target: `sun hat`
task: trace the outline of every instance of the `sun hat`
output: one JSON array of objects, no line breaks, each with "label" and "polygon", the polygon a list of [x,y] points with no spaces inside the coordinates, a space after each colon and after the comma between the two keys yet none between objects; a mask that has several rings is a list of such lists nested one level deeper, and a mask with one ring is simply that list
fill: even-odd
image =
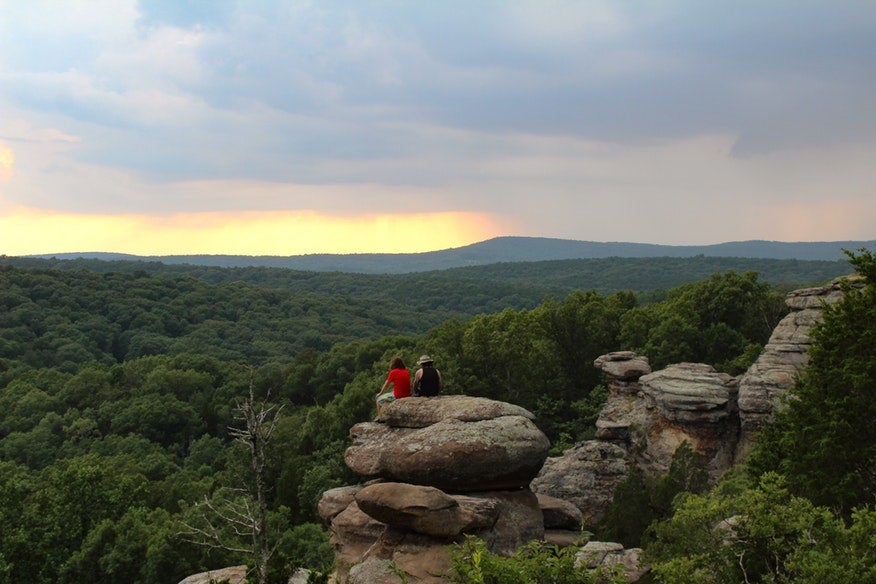
[{"label": "sun hat", "polygon": [[433,360],[430,356],[426,355],[423,355],[419,358],[418,363],[420,365],[433,362]]}]

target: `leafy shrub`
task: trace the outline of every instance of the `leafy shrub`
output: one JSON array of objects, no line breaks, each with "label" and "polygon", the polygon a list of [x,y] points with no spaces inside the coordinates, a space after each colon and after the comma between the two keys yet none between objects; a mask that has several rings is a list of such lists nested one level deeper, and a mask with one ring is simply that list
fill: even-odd
[{"label": "leafy shrub", "polygon": [[767,472],[756,487],[729,494],[717,488],[706,496],[690,495],[682,498],[673,517],[655,526],[656,538],[646,549],[657,581],[666,584],[734,584],[740,582],[815,584],[876,581],[876,568],[873,564],[873,552],[876,539],[876,512],[870,509],[856,510],[848,527],[827,508],[816,506],[806,499],[789,495],[782,476]]},{"label": "leafy shrub", "polygon": [[626,576],[620,570],[614,571],[600,570],[590,571],[585,565],[576,565],[577,547],[558,547],[535,541],[523,547],[510,557],[504,557],[489,551],[484,541],[474,537],[467,537],[463,543],[454,545],[451,551],[451,557],[454,573],[454,581],[461,584],[596,584],[597,582],[607,584],[619,584],[627,582]]}]

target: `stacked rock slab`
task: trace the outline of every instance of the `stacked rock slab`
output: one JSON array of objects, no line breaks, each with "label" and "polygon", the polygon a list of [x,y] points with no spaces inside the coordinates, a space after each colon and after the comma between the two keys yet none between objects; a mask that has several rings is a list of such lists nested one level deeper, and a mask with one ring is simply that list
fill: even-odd
[{"label": "stacked rock slab", "polygon": [[737,461],[748,452],[755,432],[765,420],[769,419],[808,362],[808,350],[811,343],[810,334],[812,327],[821,320],[823,305],[835,303],[843,294],[838,282],[826,286],[797,290],[787,294],[786,303],[791,310],[778,324],[760,356],[742,377],[739,383],[738,403],[740,422],[740,437],[736,454]]},{"label": "stacked rock slab", "polygon": [[548,439],[533,423],[534,416],[524,408],[501,402],[464,396],[442,396],[430,398],[405,398],[384,406],[378,422],[356,424],[350,432],[354,442],[345,453],[345,463],[367,482],[363,485],[330,490],[323,495],[318,512],[331,529],[337,564],[337,580],[348,584],[383,582],[447,582],[450,566],[447,544],[461,541],[468,533],[484,540],[493,552],[509,555],[531,540],[544,538],[545,524],[540,502],[528,486],[545,461],[549,447]]},{"label": "stacked rock slab", "polygon": [[636,463],[642,470],[659,474],[668,472],[674,452],[685,441],[701,455],[707,470],[714,479],[732,465],[738,435],[737,378],[718,372],[710,365],[698,363],[679,363],[641,377],[640,382],[646,406],[653,414],[652,422],[647,429],[647,445]]},{"label": "stacked rock slab", "polygon": [[631,468],[629,454],[634,444],[643,441],[643,431],[651,422],[651,412],[646,408],[639,382],[640,377],[652,371],[647,359],[629,351],[622,351],[600,356],[594,365],[606,373],[609,396],[596,423],[596,439],[581,442],[564,452],[562,456],[548,458],[538,476],[532,483],[532,489],[540,496],[552,496],[572,503],[582,512],[583,524],[588,527],[596,526],[610,504],[615,487],[627,477]]},{"label": "stacked rock slab", "polygon": [[[605,374],[610,395],[596,423],[596,439],[582,442],[565,451],[562,456],[549,458],[531,485],[535,492],[560,498],[575,504],[583,513],[585,527],[591,527],[600,519],[610,503],[614,487],[624,479],[633,466],[647,473],[663,474],[667,471],[676,448],[685,441],[704,458],[707,469],[713,478],[740,460],[750,446],[754,433],[765,419],[770,417],[807,363],[812,327],[821,320],[824,306],[840,299],[843,291],[838,281],[826,286],[797,290],[787,294],[786,303],[792,311],[778,324],[760,357],[739,380],[703,364],[680,363],[652,373],[646,357],[627,351],[610,353],[595,360],[594,365]],[[851,277],[850,285],[860,285]]]},{"label": "stacked rock slab", "polygon": [[634,466],[646,473],[662,474],[668,471],[674,452],[685,441],[704,457],[707,468],[714,477],[731,464],[738,431],[738,419],[736,406],[737,386],[735,378],[716,371],[709,365],[688,363],[674,365],[652,373],[647,359],[632,352],[624,351],[602,355],[594,364],[606,374],[609,396],[597,422],[596,439],[582,442],[565,451],[562,456],[549,458],[532,484],[533,491],[573,502],[582,512],[585,526],[594,527],[603,516],[611,502],[615,487],[626,478]]}]

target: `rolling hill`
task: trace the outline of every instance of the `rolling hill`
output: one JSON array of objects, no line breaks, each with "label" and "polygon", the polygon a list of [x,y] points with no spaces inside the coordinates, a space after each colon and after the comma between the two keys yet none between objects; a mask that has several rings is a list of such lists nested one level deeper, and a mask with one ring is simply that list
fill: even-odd
[{"label": "rolling hill", "polygon": [[290,256],[197,255],[139,256],[124,254],[95,252],[45,254],[30,257],[46,258],[155,261],[170,265],[183,264],[222,267],[268,267],[321,272],[340,272],[370,274],[396,274],[433,271],[506,262],[537,262],[551,260],[618,258],[685,258],[698,256],[767,259],[836,261],[845,259],[842,249],[876,248],[876,241],[800,242],[793,243],[755,240],[696,246],[680,246],[619,242],[598,242],[532,237],[499,237],[462,247],[430,252],[398,254],[366,253],[360,254],[314,254]]}]

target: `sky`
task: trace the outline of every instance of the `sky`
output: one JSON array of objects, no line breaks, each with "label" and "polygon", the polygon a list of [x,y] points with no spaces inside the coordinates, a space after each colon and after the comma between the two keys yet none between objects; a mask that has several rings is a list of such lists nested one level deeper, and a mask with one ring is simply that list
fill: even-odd
[{"label": "sky", "polygon": [[18,255],[98,251],[153,255],[190,254],[294,255],[316,253],[418,252],[457,247],[503,235],[687,245],[758,239],[781,241],[876,240],[876,3],[856,0],[733,1],[399,0],[0,0],[0,254]]}]

